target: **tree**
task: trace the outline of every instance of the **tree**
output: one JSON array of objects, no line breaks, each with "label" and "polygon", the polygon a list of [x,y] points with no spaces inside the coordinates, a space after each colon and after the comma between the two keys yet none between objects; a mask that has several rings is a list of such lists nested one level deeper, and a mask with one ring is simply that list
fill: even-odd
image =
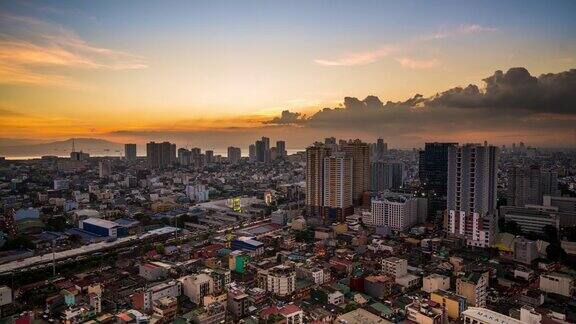
[{"label": "tree", "polygon": [[75,244],[79,244],[82,243],[82,237],[80,235],[76,234],[73,234],[68,237],[68,238],[71,242]]},{"label": "tree", "polygon": [[30,249],[30,250],[35,248],[35,246],[32,242],[29,237],[23,235],[19,235],[9,240],[0,248],[5,251],[9,250],[20,249]]},{"label": "tree", "polygon": [[543,231],[545,235],[547,240],[552,244],[559,244],[558,229],[551,225],[546,225],[543,227]]},{"label": "tree", "polygon": [[560,245],[556,244],[549,244],[546,249],[546,254],[548,259],[552,261],[558,261],[562,262],[562,261],[566,260],[567,255],[563,248]]},{"label": "tree", "polygon": [[58,217],[52,217],[46,221],[46,225],[49,230],[61,232],[65,230],[67,225],[66,220],[65,218],[61,216],[56,216]]},{"label": "tree", "polygon": [[346,313],[349,312],[356,310],[358,308],[358,304],[354,302],[352,302],[348,303],[345,307],[344,310]]},{"label": "tree", "polygon": [[504,225],[502,231],[514,235],[520,235],[522,234],[522,230],[520,226],[514,221],[504,221]]}]

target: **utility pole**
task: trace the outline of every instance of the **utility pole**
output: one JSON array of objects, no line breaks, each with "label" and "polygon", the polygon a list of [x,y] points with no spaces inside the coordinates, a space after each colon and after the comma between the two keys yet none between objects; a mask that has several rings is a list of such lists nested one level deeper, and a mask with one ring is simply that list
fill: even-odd
[{"label": "utility pole", "polygon": [[56,274],[56,270],[55,257],[55,240],[52,240],[52,265],[53,275],[55,278]]}]

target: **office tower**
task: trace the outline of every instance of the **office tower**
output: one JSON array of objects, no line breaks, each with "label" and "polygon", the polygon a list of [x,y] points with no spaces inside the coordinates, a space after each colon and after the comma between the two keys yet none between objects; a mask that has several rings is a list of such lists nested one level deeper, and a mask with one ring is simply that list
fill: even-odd
[{"label": "office tower", "polygon": [[338,152],[324,158],[323,175],[323,179],[324,183],[323,187],[324,191],[323,196],[323,209],[324,219],[332,221],[337,220],[342,221],[347,216],[354,213],[352,196],[353,186],[352,180],[353,176],[353,161],[352,157],[348,156],[341,152]]},{"label": "office tower", "polygon": [[324,175],[324,160],[330,153],[330,149],[321,143],[315,143],[314,145],[307,148],[306,153],[306,204],[308,211],[311,216],[320,216],[322,212],[324,188],[324,183],[323,179]]},{"label": "office tower", "polygon": [[147,158],[149,167],[154,168],[164,168],[169,166],[176,162],[176,145],[168,142],[157,143],[153,142],[149,142],[147,145]]},{"label": "office tower", "polygon": [[358,140],[342,142],[339,148],[347,155],[353,159],[353,197],[354,205],[357,206],[361,205],[363,200],[363,194],[370,190],[370,161],[369,148],[368,144]]},{"label": "office tower", "polygon": [[389,192],[385,192],[380,198],[373,199],[371,203],[371,207],[373,223],[374,226],[384,226],[393,230],[402,231],[411,227],[424,218],[426,211],[425,204],[419,204],[419,198],[406,194],[402,194]]},{"label": "office tower", "polygon": [[427,191],[429,216],[432,220],[439,219],[446,209],[447,180],[448,150],[449,147],[457,145],[457,143],[434,143],[425,143],[425,148],[419,152],[419,176],[420,182],[424,190]]},{"label": "office tower", "polygon": [[457,143],[435,143],[426,143],[424,150],[420,151],[419,162],[419,175],[420,181],[425,190],[429,191],[433,197],[435,194],[436,196],[445,197],[447,193],[447,186],[448,148],[457,145]]},{"label": "office tower", "polygon": [[192,161],[192,155],[191,151],[184,148],[179,148],[177,151],[177,155],[178,163],[183,166],[186,166],[191,165]]},{"label": "office tower", "polygon": [[251,162],[252,163],[257,161],[256,150],[256,146],[254,144],[250,144],[252,145],[249,145],[249,162]]},{"label": "office tower", "polygon": [[125,147],[125,160],[130,161],[135,161],[137,157],[137,148],[136,144],[125,144],[124,149]]},{"label": "office tower", "polygon": [[464,238],[469,246],[488,247],[493,243],[496,227],[495,212],[497,198],[496,194],[498,159],[497,147],[492,146],[476,144],[468,144],[461,146],[450,146],[448,150],[447,224],[447,229],[450,234]]},{"label": "office tower", "polygon": [[231,147],[228,147],[227,154],[228,159],[230,163],[238,163],[241,159],[241,149],[237,147]]},{"label": "office tower", "polygon": [[256,162],[265,162],[266,160],[266,146],[265,142],[261,141],[262,140],[257,140],[255,144],[256,152]]},{"label": "office tower", "polygon": [[401,162],[385,162],[380,161],[371,163],[371,170],[370,168],[371,176],[370,187],[372,191],[383,191],[389,189],[398,189],[402,187],[404,182],[404,164]]},{"label": "office tower", "polygon": [[538,166],[532,166],[527,168],[516,166],[509,171],[507,193],[507,205],[513,206],[538,205],[543,204],[543,195],[555,195],[558,191],[557,173],[551,171],[544,171]]},{"label": "office tower", "polygon": [[277,141],[276,144],[277,156],[281,158],[286,157],[287,155],[286,147],[285,145],[285,141]]},{"label": "office tower", "polygon": [[206,162],[207,164],[215,162],[214,161],[214,152],[211,150],[206,150],[205,152]]}]

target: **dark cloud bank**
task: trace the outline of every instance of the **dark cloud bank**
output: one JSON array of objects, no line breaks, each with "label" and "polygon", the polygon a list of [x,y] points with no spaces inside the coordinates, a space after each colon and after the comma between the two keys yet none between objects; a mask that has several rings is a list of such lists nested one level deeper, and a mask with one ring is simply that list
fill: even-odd
[{"label": "dark cloud bank", "polygon": [[391,136],[410,141],[437,139],[462,136],[469,139],[477,134],[489,134],[487,139],[499,142],[510,142],[518,138],[532,138],[541,140],[537,144],[565,146],[576,146],[576,69],[558,73],[548,73],[535,78],[524,68],[511,68],[507,72],[497,71],[490,77],[483,79],[486,86],[482,89],[475,85],[453,88],[427,98],[417,95],[405,101],[384,103],[377,96],[369,96],[362,100],[351,97],[345,97],[341,108],[325,108],[308,117],[286,110],[279,116],[264,123],[268,125],[291,125],[306,129],[323,130],[327,135],[331,131],[342,133],[355,132],[377,136]]}]

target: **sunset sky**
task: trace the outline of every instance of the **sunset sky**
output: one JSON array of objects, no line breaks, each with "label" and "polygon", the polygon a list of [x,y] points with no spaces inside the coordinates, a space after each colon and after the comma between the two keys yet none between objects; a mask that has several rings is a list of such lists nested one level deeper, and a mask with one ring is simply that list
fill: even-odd
[{"label": "sunset sky", "polygon": [[[576,1],[568,1],[396,1],[4,1],[0,3],[0,138],[45,141],[79,137],[92,137],[118,141],[172,140],[204,147],[224,147],[231,144],[244,145],[259,136],[283,137],[293,149],[327,136],[357,137],[372,141],[381,135],[394,147],[414,147],[433,140],[482,141],[504,144],[522,140],[533,145],[576,146],[576,69],[576,40]],[[370,95],[379,97],[383,105],[363,99]],[[472,88],[450,91],[455,87],[464,87],[478,85],[478,93]]]}]

